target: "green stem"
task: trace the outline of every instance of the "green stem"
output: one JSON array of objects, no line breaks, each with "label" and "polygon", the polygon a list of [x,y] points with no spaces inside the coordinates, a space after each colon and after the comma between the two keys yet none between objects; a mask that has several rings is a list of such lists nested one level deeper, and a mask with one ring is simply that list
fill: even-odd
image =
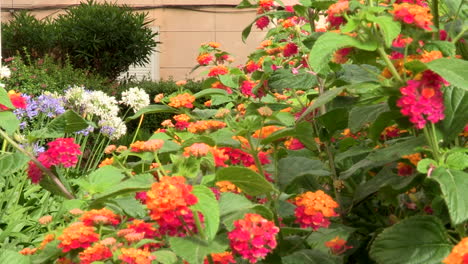
[{"label": "green stem", "polygon": [[466,28],[464,28],[451,42],[454,44],[462,38],[464,34],[468,31],[468,27]]},{"label": "green stem", "polygon": [[437,135],[434,123],[431,123],[431,129],[432,133],[431,137],[433,141],[433,145],[435,153],[436,161],[439,161],[440,159],[440,152],[439,143],[437,137]]},{"label": "green stem", "polygon": [[315,33],[316,30],[315,25],[315,20],[316,14],[312,8],[309,8],[308,11],[308,17],[311,29],[311,34]]},{"label": "green stem", "polygon": [[399,82],[403,82],[402,78],[401,77],[395,67],[391,61],[388,57],[388,55],[385,51],[383,47],[379,47],[377,50],[379,54],[386,64],[388,68],[392,74]]},{"label": "green stem", "polygon": [[143,113],[140,117],[139,124],[138,122],[137,131],[136,129],[135,134],[133,138],[131,143],[134,143],[138,134],[144,118],[144,114]]},{"label": "green stem", "polygon": [[42,163],[37,160],[32,154],[26,151],[22,148],[13,140],[1,129],[0,130],[0,136],[1,136],[6,140],[7,140],[10,145],[30,158],[33,163],[44,173],[48,176],[49,176],[52,181],[58,188],[66,198],[71,199],[75,199],[74,195],[69,192],[63,184],[48,168],[44,167]]},{"label": "green stem", "polygon": [[201,221],[199,215],[197,211],[193,212],[193,213],[195,221],[195,224],[202,240],[206,240],[206,235],[204,229],[202,228]]},{"label": "green stem", "polygon": [[439,26],[440,28],[439,19],[439,0],[432,0],[432,7],[433,19],[433,23],[436,28],[437,29],[436,34],[434,39],[438,39],[439,37]]},{"label": "green stem", "polygon": [[155,160],[159,165],[156,169],[164,176],[168,176],[158,156],[157,152],[153,152],[153,153]]}]

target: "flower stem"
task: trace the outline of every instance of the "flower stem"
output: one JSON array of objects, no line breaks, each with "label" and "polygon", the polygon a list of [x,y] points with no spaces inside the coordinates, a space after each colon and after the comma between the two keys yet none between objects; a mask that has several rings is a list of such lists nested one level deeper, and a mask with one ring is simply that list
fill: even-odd
[{"label": "flower stem", "polygon": [[138,122],[137,131],[136,129],[135,134],[133,138],[131,143],[134,143],[138,134],[144,118],[144,114],[143,113],[140,117],[139,124]]},{"label": "flower stem", "polygon": [[201,221],[199,215],[197,211],[195,211],[193,212],[196,228],[197,226],[198,233],[199,233],[202,240],[206,240],[206,235],[204,229],[202,228]]},{"label": "flower stem", "polygon": [[439,0],[432,0],[432,7],[433,19],[433,23],[436,28],[437,31],[436,32],[435,39],[438,39],[439,35],[439,26],[440,28],[439,19]]},{"label": "flower stem", "polygon": [[68,191],[61,181],[47,168],[40,162],[30,153],[26,151],[22,148],[12,139],[1,129],[0,130],[0,136],[2,136],[10,145],[30,158],[33,163],[35,163],[38,168],[49,177],[67,199],[75,199],[74,195]]},{"label": "flower stem", "polygon": [[403,82],[402,78],[401,77],[395,67],[391,61],[388,57],[388,55],[385,51],[383,47],[379,47],[377,50],[381,57],[384,61],[392,74],[399,82]]}]

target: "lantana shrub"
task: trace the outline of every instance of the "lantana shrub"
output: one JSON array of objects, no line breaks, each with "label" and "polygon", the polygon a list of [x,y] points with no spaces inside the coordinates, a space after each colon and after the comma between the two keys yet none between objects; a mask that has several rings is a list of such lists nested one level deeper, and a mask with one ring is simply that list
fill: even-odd
[{"label": "lantana shrub", "polygon": [[[412,1],[381,2],[337,1],[303,1],[291,7],[273,0],[242,1],[238,8],[256,8],[258,16],[243,32],[242,39],[247,38],[253,26],[269,32],[245,63],[237,66],[232,55],[223,50],[221,43],[209,42],[201,44],[196,67],[205,67],[207,77],[202,91],[193,93],[184,88],[186,81],[178,82],[179,90],[173,93],[156,95],[149,106],[146,99],[133,97],[141,93],[135,89],[123,96],[121,102],[134,108],[134,114],[122,120],[136,120],[155,113],[173,113],[146,141],[133,139],[128,145],[111,144],[97,149],[99,164],[71,181],[60,173],[64,170],[43,166],[40,158],[31,160],[45,175],[37,180],[43,186],[46,180],[59,187],[56,193],[67,191],[75,206],[65,214],[64,221],[46,217],[40,221],[55,228],[48,229],[41,243],[8,254],[27,263],[210,263],[391,263],[464,263],[468,258],[466,242],[467,196],[465,191],[468,165],[467,142],[468,104],[464,30],[454,26],[463,21],[465,14],[447,3],[447,15],[438,14],[438,2]],[[109,121],[116,117],[114,109],[115,99],[88,95],[86,89],[74,87],[66,98],[75,98],[74,109],[82,119],[91,116]],[[17,118],[11,111],[24,106],[2,91],[3,115]],[[16,147],[15,127],[2,125],[1,134],[8,143]],[[43,155],[48,157],[57,142],[67,142],[67,149],[75,149],[71,139],[59,138],[50,142]],[[323,14],[327,23],[323,26],[316,22]],[[67,165],[73,163],[78,151],[73,151]],[[89,99],[81,102],[77,93]],[[116,128],[110,135],[120,134]],[[75,171],[83,169],[77,163]]]}]

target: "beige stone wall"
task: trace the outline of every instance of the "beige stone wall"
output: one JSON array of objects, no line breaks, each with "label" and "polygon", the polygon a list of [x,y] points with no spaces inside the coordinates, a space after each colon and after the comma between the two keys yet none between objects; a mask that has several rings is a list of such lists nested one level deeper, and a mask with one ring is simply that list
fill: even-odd
[{"label": "beige stone wall", "polygon": [[[144,7],[154,21],[150,26],[159,28],[160,35],[158,39],[162,42],[159,47],[159,62],[153,65],[159,65],[159,77],[166,79],[171,77],[177,80],[187,78],[201,78],[203,70],[200,69],[193,73],[189,73],[196,64],[196,58],[200,44],[209,41],[216,41],[222,43],[222,48],[231,53],[236,60],[233,64],[240,64],[244,63],[248,54],[257,47],[265,34],[254,27],[246,44],[241,41],[241,31],[256,17],[255,10],[237,9],[223,6],[239,4],[240,0],[140,0],[136,1],[126,0],[117,0],[117,4],[124,4],[138,8]],[[71,5],[79,4],[80,0],[0,0],[2,7],[2,21],[8,20],[11,16],[7,9],[12,8],[25,8],[32,9],[37,18],[54,17],[63,12],[59,7],[65,8]],[[159,8],[163,5],[178,5],[185,8],[186,4],[199,6],[190,10],[179,8]],[[218,5],[214,6],[199,7],[200,5]],[[37,10],[45,7],[50,7],[44,10]]]}]

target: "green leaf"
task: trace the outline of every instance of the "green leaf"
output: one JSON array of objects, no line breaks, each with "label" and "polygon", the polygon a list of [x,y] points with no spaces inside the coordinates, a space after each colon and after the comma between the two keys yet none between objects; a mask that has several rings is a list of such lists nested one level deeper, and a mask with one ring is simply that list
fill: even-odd
[{"label": "green leaf", "polygon": [[447,6],[451,16],[453,17],[458,16],[463,20],[464,19],[466,20],[468,17],[468,6],[464,0],[445,0],[444,3]]},{"label": "green leaf", "polygon": [[336,88],[328,90],[318,97],[313,101],[312,105],[307,108],[302,115],[306,116],[312,112],[314,110],[331,101],[341,93],[343,92],[343,91],[346,87],[344,86],[342,87]]},{"label": "green leaf", "polygon": [[255,204],[250,201],[242,195],[226,192],[227,193],[222,193],[219,202],[220,211],[221,219],[222,223],[226,226],[227,230],[231,230],[234,228],[233,224],[236,220],[244,218],[246,213],[256,213],[261,215],[267,219],[272,219],[273,215],[271,211],[267,208],[261,205]]},{"label": "green leaf", "polygon": [[390,111],[386,112],[380,113],[373,123],[371,125],[369,129],[369,138],[370,138],[375,141],[379,140],[381,135],[385,128],[391,125],[392,120],[393,120],[400,115],[399,111]]},{"label": "green leaf", "polygon": [[252,8],[256,6],[252,4],[251,4],[249,0],[242,0],[236,8]]},{"label": "green leaf", "polygon": [[121,197],[110,200],[110,203],[113,203],[119,207],[123,212],[125,214],[130,217],[135,218],[144,218],[147,212],[146,207],[141,204],[141,202],[135,199],[134,195],[131,196]]},{"label": "green leaf", "polygon": [[15,251],[6,249],[2,249],[4,250],[0,250],[0,263],[25,264],[31,264],[31,261],[29,256],[25,256]]},{"label": "green leaf", "polygon": [[348,110],[345,108],[336,108],[316,118],[319,122],[321,124],[327,129],[330,136],[336,131],[344,129],[348,127],[348,116],[349,118]]},{"label": "green leaf", "polygon": [[[362,168],[370,168],[380,166],[385,164],[389,162],[395,161],[401,158],[402,156],[411,154],[415,152],[415,148],[419,147],[425,144],[425,139],[422,135],[418,137],[411,137],[389,146],[385,148],[374,150],[364,159],[356,163],[347,170],[340,173],[340,179],[345,179],[351,176],[358,170]],[[339,156],[340,159],[341,160],[344,158]]]},{"label": "green leaf", "polygon": [[5,130],[7,134],[11,134],[15,132],[19,126],[20,125],[20,121],[19,121],[14,113],[10,111],[4,111],[0,112],[0,127],[4,129]]},{"label": "green leaf", "polygon": [[123,181],[109,189],[105,192],[95,197],[95,199],[90,206],[94,204],[97,204],[102,201],[109,198],[128,193],[131,193],[139,191],[147,190],[151,188],[152,183],[154,183],[154,179],[153,175],[146,173],[148,174],[141,174],[137,175],[127,180]]},{"label": "green leaf", "polygon": [[370,51],[376,50],[378,46],[376,42],[369,41],[365,43],[363,43],[356,39],[352,37],[331,32],[327,32],[318,38],[309,55],[309,64],[315,72],[321,72],[327,66],[330,59],[332,55],[336,50],[347,47],[354,47],[365,50]]},{"label": "green leaf", "polygon": [[15,109],[6,90],[2,87],[0,87],[0,104],[1,104],[9,108],[10,109]]},{"label": "green leaf", "polygon": [[462,132],[465,126],[468,122],[468,91],[455,87],[451,86],[444,89],[444,94],[445,118],[442,120],[441,125],[445,142],[448,143],[458,136],[458,134]]},{"label": "green leaf", "polygon": [[337,236],[342,239],[347,240],[356,229],[348,226],[333,223],[329,228],[321,228],[311,234],[306,240],[308,245],[313,249],[318,250],[324,253],[329,253],[330,249],[325,246],[325,242],[327,242],[337,237]]},{"label": "green leaf", "polygon": [[448,235],[445,228],[438,218],[431,216],[415,216],[404,220],[386,229],[380,234],[377,237],[371,246],[370,255],[377,263],[386,264],[438,264],[450,253],[452,246],[449,242]]},{"label": "green leaf", "polygon": [[254,196],[266,194],[275,190],[272,184],[265,179],[265,177],[255,172],[250,169],[243,167],[239,167],[231,166],[233,167],[222,168],[216,172],[216,181],[229,181],[238,187],[245,193]]},{"label": "green leaf", "polygon": [[434,40],[429,42],[424,45],[424,50],[428,51],[437,50],[441,51],[442,52],[444,56],[454,57],[456,54],[456,47],[454,43],[447,41],[436,41]]},{"label": "green leaf", "polygon": [[[60,242],[59,240],[54,240],[47,244],[43,250],[39,251],[39,253],[32,256],[32,263],[35,264],[46,264],[53,263],[53,261],[57,259],[62,253],[62,252],[61,248],[57,248]],[[0,263],[10,263],[10,262],[4,262],[0,261]],[[15,263],[16,262],[12,262],[11,263]]]},{"label": "green leaf", "polygon": [[119,183],[124,178],[123,171],[113,166],[105,166],[100,168],[99,168],[91,173],[88,178],[89,186],[81,186],[91,194],[102,193],[108,190]]},{"label": "green leaf", "polygon": [[383,34],[384,39],[385,43],[388,48],[391,47],[392,41],[399,35],[401,30],[401,26],[399,22],[394,21],[393,17],[387,16],[380,16],[373,19],[371,20],[376,23],[377,23]]},{"label": "green leaf", "polygon": [[468,193],[465,191],[468,187],[468,173],[461,171],[451,169],[443,168],[437,168],[432,174],[432,178],[438,182],[441,188],[443,194],[442,198],[443,197],[447,205],[450,217],[454,225],[457,225],[462,223],[468,219]]},{"label": "green leaf", "polygon": [[273,73],[270,77],[268,81],[268,85],[272,88],[281,91],[286,88],[295,89],[301,89],[305,90],[309,89],[313,87],[317,84],[317,80],[316,76],[312,75],[312,74],[305,71],[302,71],[297,74],[293,74],[290,69],[279,69]]},{"label": "green leaf", "polygon": [[153,251],[152,255],[156,256],[156,260],[158,263],[165,264],[176,264],[178,259],[177,258],[176,254],[171,251],[167,250],[159,250],[154,252]]},{"label": "green leaf", "polygon": [[[342,66],[343,74],[339,78],[339,79],[351,84],[366,83],[372,82],[375,83],[379,81],[377,77],[380,75],[380,71],[377,67],[370,65],[362,64],[364,65],[348,64],[343,64]],[[362,89],[362,85],[358,85],[355,89]]]},{"label": "green leaf", "polygon": [[306,264],[304,263],[311,264],[335,264],[342,263],[338,257],[327,254],[317,250],[307,249],[303,249],[296,251],[290,255],[281,258],[283,264]]},{"label": "green leaf", "polygon": [[355,204],[360,202],[368,196],[380,190],[380,189],[393,183],[401,181],[401,178],[393,172],[393,166],[387,166],[380,170],[380,172],[369,180],[359,185],[354,193],[353,201]]},{"label": "green leaf", "polygon": [[129,117],[127,117],[125,121],[127,122],[138,118],[142,115],[144,114],[159,113],[173,113],[177,111],[175,109],[165,105],[150,105],[141,109],[133,115]]},{"label": "green leaf", "polygon": [[220,211],[218,203],[214,194],[210,189],[205,186],[199,185],[195,185],[192,192],[198,199],[198,202],[190,208],[194,209],[193,210],[201,212],[203,214],[205,222],[205,232],[209,240],[214,239],[218,230],[220,221]]},{"label": "green leaf", "polygon": [[349,114],[349,121],[348,126],[353,134],[358,132],[362,127],[368,123],[372,123],[377,119],[380,114],[389,110],[388,104],[381,104],[367,105],[363,106],[359,106],[352,108]]},{"label": "green leaf", "polygon": [[227,242],[220,239],[216,239],[212,241],[208,242],[200,240],[194,237],[182,237],[184,238],[176,237],[171,237],[168,239],[170,247],[178,256],[187,261],[191,264],[203,264],[204,259],[208,254],[215,253],[221,253],[225,251],[228,246]]},{"label": "green leaf", "polygon": [[252,27],[255,22],[258,18],[256,18],[256,20],[250,24],[245,28],[244,29],[242,32],[242,41],[245,43],[246,40],[250,34]]},{"label": "green leaf", "polygon": [[16,153],[6,153],[0,154],[0,170],[2,174],[2,175],[7,176],[12,174],[20,170],[25,167],[25,166],[29,160],[29,158],[23,154],[19,152],[14,152]]},{"label": "green leaf", "polygon": [[449,58],[441,58],[429,62],[426,64],[429,69],[438,74],[451,84],[460,88],[463,88],[464,90],[468,90],[468,61],[463,60],[459,59]]},{"label": "green leaf", "polygon": [[314,130],[312,125],[310,122],[304,121],[299,123],[296,126],[296,136],[309,150],[313,150],[317,149],[315,139],[310,135],[314,135]]},{"label": "green leaf", "polygon": [[306,175],[319,176],[326,176],[330,175],[330,171],[326,170],[324,164],[319,160],[315,160],[304,157],[285,157],[287,158],[280,159],[278,164],[279,176],[279,181],[278,183],[282,191],[295,179]]},{"label": "green leaf", "polygon": [[454,152],[456,153],[451,153],[451,154],[447,156],[446,163],[447,167],[451,169],[458,170],[462,171],[468,168],[468,154],[459,152]]},{"label": "green leaf", "polygon": [[209,89],[205,89],[195,94],[194,95],[196,99],[198,99],[202,97],[214,95],[223,95],[227,96],[228,94],[225,90],[221,89],[213,88],[207,88]]},{"label": "green leaf", "polygon": [[173,164],[172,169],[172,173],[175,175],[183,175],[188,178],[193,178],[197,177],[200,171],[200,160],[196,157],[195,156],[185,157],[181,155],[171,155],[171,157]]},{"label": "green leaf", "polygon": [[71,133],[82,130],[88,127],[89,125],[86,120],[85,120],[78,114],[71,110],[67,110],[67,111],[53,120],[44,128],[33,132],[31,135],[34,138],[54,138],[63,137],[65,133]]},{"label": "green leaf", "polygon": [[[228,87],[235,88],[239,88],[239,77],[234,75],[234,76],[230,74],[225,74],[227,75],[219,75],[219,78],[222,84]],[[221,90],[220,88],[219,90]]]}]

